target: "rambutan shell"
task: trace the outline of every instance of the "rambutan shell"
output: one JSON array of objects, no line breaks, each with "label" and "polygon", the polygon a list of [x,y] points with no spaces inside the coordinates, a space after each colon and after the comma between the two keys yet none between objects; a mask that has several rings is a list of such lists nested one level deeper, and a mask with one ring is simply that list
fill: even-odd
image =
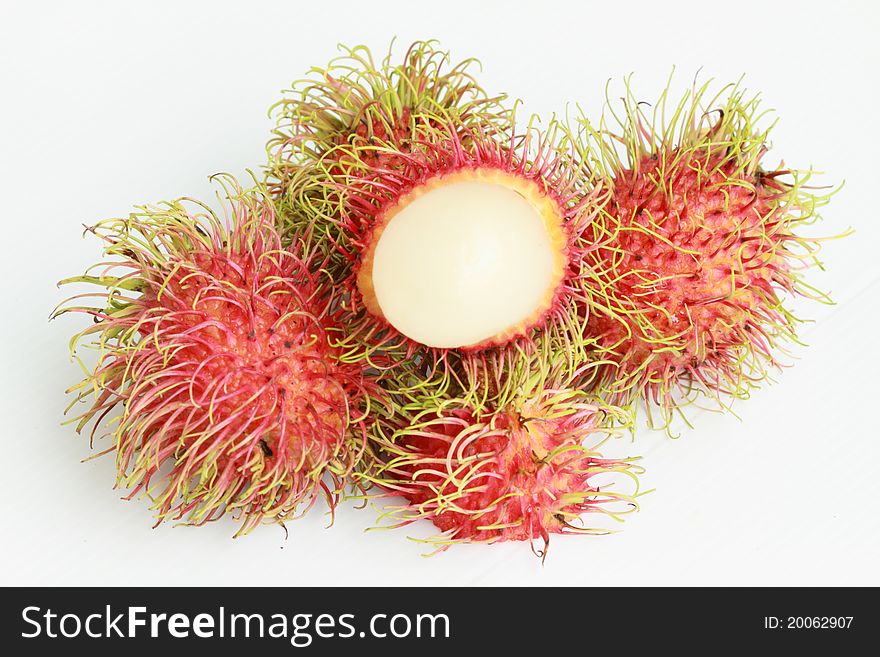
[{"label": "rambutan shell", "polygon": [[170,519],[198,525],[231,512],[241,521],[240,534],[265,521],[282,522],[309,508],[319,496],[326,496],[332,508],[345,477],[351,473],[362,451],[366,397],[373,391],[361,365],[342,362],[329,334],[338,326],[331,303],[318,279],[321,264],[301,259],[282,247],[271,202],[257,190],[242,191],[233,180],[225,182],[230,202],[225,223],[203,207],[176,202],[163,207],[148,207],[126,219],[106,221],[90,230],[105,239],[108,261],[98,266],[101,276],[83,276],[70,281],[97,283],[106,289],[96,295],[99,306],[66,305],[59,311],[91,314],[97,322],[74,338],[78,344],[98,347],[98,362],[74,391],[77,401],[92,399],[91,407],[76,418],[80,430],[94,420],[92,435],[107,426],[115,445],[119,485],[131,489],[130,495],[149,494],[159,522]]}]

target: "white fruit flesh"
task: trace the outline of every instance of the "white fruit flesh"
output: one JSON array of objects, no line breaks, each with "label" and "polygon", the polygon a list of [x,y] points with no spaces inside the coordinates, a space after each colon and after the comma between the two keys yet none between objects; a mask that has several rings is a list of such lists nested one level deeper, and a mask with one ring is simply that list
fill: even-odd
[{"label": "white fruit flesh", "polygon": [[565,260],[560,208],[534,182],[499,171],[467,171],[432,179],[403,198],[384,217],[383,227],[377,234],[358,281],[371,310],[378,311],[396,329],[413,340],[432,347],[453,348],[504,342],[537,321],[549,308],[562,277]]}]

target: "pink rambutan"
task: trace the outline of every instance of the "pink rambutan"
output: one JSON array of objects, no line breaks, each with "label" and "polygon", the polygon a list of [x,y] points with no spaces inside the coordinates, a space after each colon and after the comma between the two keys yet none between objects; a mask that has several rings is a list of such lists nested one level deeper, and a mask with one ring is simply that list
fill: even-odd
[{"label": "pink rambutan", "polygon": [[754,123],[762,116],[757,98],[750,99],[735,85],[726,101],[714,112],[720,93],[704,107],[707,85],[680,102],[667,122],[665,94],[652,119],[630,94],[626,99],[622,135],[609,137],[609,130],[595,131],[587,125],[598,167],[604,172],[611,192],[604,210],[588,229],[598,247],[586,252],[586,264],[593,273],[587,333],[598,341],[599,385],[617,404],[640,398],[661,405],[668,422],[670,410],[704,393],[724,403],[722,396],[746,397],[752,387],[765,378],[769,367],[777,366],[780,343],[795,339],[798,320],[783,304],[793,294],[828,300],[801,279],[801,270],[815,262],[820,240],[799,234],[799,229],[818,218],[816,211],[829,197],[813,195],[805,184],[813,172],[764,168],[768,131],[758,131]]},{"label": "pink rambutan", "polygon": [[[296,81],[271,111],[277,124],[267,148],[270,156],[268,183],[282,200],[288,186],[296,179],[309,177],[313,166],[319,161],[335,176],[342,176],[359,162],[369,169],[393,169],[398,151],[406,151],[408,142],[416,139],[422,123],[444,123],[450,120],[463,125],[476,122],[484,126],[510,123],[510,110],[503,107],[504,95],[491,97],[478,85],[471,72],[478,63],[473,58],[453,63],[448,52],[440,50],[436,41],[417,41],[409,47],[399,62],[395,62],[391,50],[378,64],[366,46],[339,47],[343,54],[331,61],[326,68],[312,68],[307,78]],[[354,146],[359,153],[356,162],[348,157],[347,146]],[[389,144],[397,146],[395,152],[380,148]]]},{"label": "pink rambutan", "polygon": [[[364,418],[371,389],[361,366],[344,363],[328,334],[336,325],[332,301],[318,281],[319,264],[282,248],[272,204],[260,191],[240,191],[234,181],[226,185],[231,205],[225,222],[200,203],[183,201],[143,208],[126,219],[106,221],[89,230],[104,239],[106,260],[84,276],[63,281],[99,284],[105,291],[75,297],[58,311],[89,313],[96,323],[75,336],[73,343],[98,349],[97,363],[71,392],[91,406],[76,418],[79,431],[94,419],[93,438],[100,426],[109,426],[115,446],[119,486],[132,489],[129,498],[145,492],[152,500],[158,522],[177,519],[196,526],[231,512],[241,522],[240,535],[264,521],[280,522],[311,506],[323,490],[332,509],[342,481],[355,467],[365,442]],[[80,305],[83,297],[97,298],[98,304]]]},{"label": "pink rambutan", "polygon": [[[448,399],[439,406],[412,405],[389,419],[380,419],[371,441],[372,458],[369,479],[391,496],[404,498],[404,504],[387,506],[384,518],[395,528],[428,518],[442,533],[430,540],[440,551],[455,543],[470,542],[529,541],[538,556],[545,556],[551,534],[603,534],[609,530],[583,525],[582,514],[601,513],[619,520],[621,515],[636,508],[637,484],[633,493],[621,493],[613,488],[621,475],[635,482],[639,469],[629,460],[604,458],[595,450],[613,432],[612,426],[627,423],[625,414],[576,389],[556,385],[540,376],[532,378],[531,386],[505,406],[480,413],[461,399]],[[533,547],[536,540],[543,542],[540,550]]]}]

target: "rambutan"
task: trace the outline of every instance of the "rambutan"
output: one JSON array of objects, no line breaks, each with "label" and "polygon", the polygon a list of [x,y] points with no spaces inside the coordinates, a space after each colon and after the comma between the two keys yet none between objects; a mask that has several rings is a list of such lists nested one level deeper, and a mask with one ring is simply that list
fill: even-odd
[{"label": "rambutan", "polygon": [[[609,529],[584,525],[582,514],[599,512],[619,521],[624,514],[637,508],[639,468],[630,460],[603,458],[596,450],[616,429],[629,423],[626,412],[600,402],[585,392],[562,385],[545,371],[531,376],[530,385],[504,406],[479,412],[462,399],[448,398],[438,405],[409,404],[392,417],[380,419],[371,435],[370,454],[365,460],[369,480],[385,491],[384,497],[403,498],[403,504],[388,503],[383,518],[390,529],[428,518],[442,533],[428,541],[442,551],[454,543],[516,541],[529,541],[538,556],[545,557],[551,534],[605,534]],[[624,493],[616,489],[621,477],[633,483],[634,492]],[[535,541],[541,541],[542,547],[535,549]]]},{"label": "rambutan", "polygon": [[[263,521],[280,523],[311,507],[323,492],[332,509],[343,481],[358,461],[364,444],[364,421],[372,389],[360,365],[343,363],[327,335],[336,325],[332,301],[318,279],[320,263],[282,248],[272,204],[259,189],[242,191],[233,180],[224,181],[229,207],[225,221],[199,202],[185,200],[142,208],[128,218],[105,221],[88,230],[104,239],[106,261],[63,283],[93,283],[105,288],[99,293],[76,296],[57,311],[87,313],[95,323],[77,335],[71,344],[96,348],[99,357],[82,382],[72,388],[76,401],[91,403],[76,419],[79,432],[93,420],[92,436],[106,424],[115,446],[119,486],[150,496],[158,523],[168,519],[198,525],[230,513],[242,523],[236,535],[248,532]],[[81,305],[89,296],[98,302]]]},{"label": "rambutan", "polygon": [[[283,99],[270,109],[276,120],[276,127],[267,149],[270,156],[268,183],[283,203],[288,186],[305,184],[318,160],[335,176],[341,177],[360,162],[368,169],[393,169],[399,151],[406,152],[408,143],[415,140],[423,123],[443,123],[491,125],[509,125],[511,113],[504,105],[505,95],[490,96],[478,85],[471,71],[479,64],[470,58],[453,64],[448,53],[439,49],[436,41],[418,41],[410,46],[399,63],[395,62],[391,47],[382,61],[377,64],[370,50],[364,46],[351,47],[339,46],[343,53],[324,68],[312,67],[307,78],[295,81]],[[340,147],[357,146],[358,160],[350,160],[348,150]],[[390,144],[396,145],[393,151],[377,148]]]},{"label": "rambutan", "polygon": [[795,340],[798,320],[783,303],[795,293],[827,302],[827,298],[802,280],[802,270],[816,261],[820,240],[797,232],[818,217],[816,211],[829,197],[814,194],[806,185],[813,172],[763,166],[769,130],[759,130],[756,125],[763,115],[757,98],[748,98],[737,85],[727,88],[727,100],[719,103],[722,93],[708,99],[706,85],[683,98],[667,121],[666,92],[652,115],[628,93],[618,136],[603,124],[598,132],[585,123],[585,141],[610,190],[607,205],[587,230],[597,247],[585,252],[585,264],[591,270],[587,333],[598,341],[599,386],[616,404],[641,399],[661,406],[667,424],[672,410],[705,394],[725,404],[724,396],[744,397],[779,363],[777,354],[783,342]]}]

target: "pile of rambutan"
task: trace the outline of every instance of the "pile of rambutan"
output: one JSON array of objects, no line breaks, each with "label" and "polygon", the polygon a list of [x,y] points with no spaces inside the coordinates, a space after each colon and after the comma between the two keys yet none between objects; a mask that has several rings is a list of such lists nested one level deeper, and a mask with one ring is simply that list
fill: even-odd
[{"label": "pile of rambutan", "polygon": [[786,305],[795,294],[828,301],[802,279],[803,270],[816,263],[820,240],[802,232],[828,199],[807,187],[812,172],[764,165],[769,139],[759,101],[734,84],[711,96],[708,83],[667,108],[669,89],[651,111],[629,90],[610,122],[519,121],[516,102],[485,92],[474,79],[475,60],[455,63],[432,42],[418,42],[397,62],[391,53],[377,64],[367,48],[344,49],[342,56],[293,85],[273,110],[276,120],[265,179],[245,189],[229,176],[220,176],[222,213],[189,198],[139,209],[127,218],[104,221],[87,230],[104,242],[105,261],[65,283],[98,286],[63,303],[54,314],[85,313],[94,320],[71,343],[86,377],[71,389],[76,429],[110,440],[120,488],[150,499],[157,519],[198,525],[231,513],[243,534],[264,522],[285,523],[323,500],[330,512],[342,498],[368,499],[381,511],[381,528],[428,520],[437,527],[436,549],[462,542],[526,541],[543,558],[552,534],[608,534],[608,522],[586,523],[585,516],[616,521],[637,508],[639,466],[634,459],[602,456],[614,436],[632,433],[637,408],[648,409],[654,424],[669,428],[672,413],[704,398],[724,408],[768,378],[800,322]]}]

